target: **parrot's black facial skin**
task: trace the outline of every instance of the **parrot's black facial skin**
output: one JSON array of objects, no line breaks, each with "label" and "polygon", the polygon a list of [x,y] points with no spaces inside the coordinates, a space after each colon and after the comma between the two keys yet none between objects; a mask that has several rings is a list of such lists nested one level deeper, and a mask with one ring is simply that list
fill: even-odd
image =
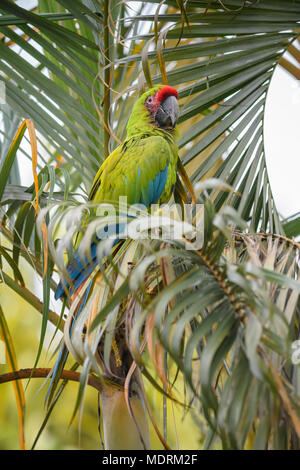
[{"label": "parrot's black facial skin", "polygon": [[168,96],[159,106],[155,115],[155,120],[159,126],[159,127],[164,128],[174,128],[177,122],[179,114],[179,107],[177,99],[175,96]]}]

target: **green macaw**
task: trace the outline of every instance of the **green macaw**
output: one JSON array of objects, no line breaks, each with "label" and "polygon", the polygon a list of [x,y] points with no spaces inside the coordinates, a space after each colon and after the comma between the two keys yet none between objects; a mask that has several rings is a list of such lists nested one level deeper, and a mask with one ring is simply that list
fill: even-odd
[{"label": "green macaw", "polygon": [[[125,142],[114,150],[102,164],[95,177],[88,199],[94,202],[118,202],[121,196],[126,196],[128,205],[141,204],[148,207],[152,204],[165,203],[170,197],[177,178],[176,170],[178,159],[178,148],[176,142],[176,125],[179,114],[178,93],[176,89],[170,86],[159,85],[145,92],[135,103],[127,125],[127,136]],[[91,248],[91,256],[86,258],[85,263],[76,253],[67,267],[67,277],[60,282],[55,294],[56,299],[60,298],[68,290],[70,294],[78,289],[97,265],[97,243],[93,242]]]},{"label": "green macaw", "polygon": [[[125,142],[113,151],[101,166],[95,177],[88,199],[97,203],[112,201],[118,203],[120,196],[127,196],[127,205],[142,204],[147,207],[153,204],[165,203],[170,197],[177,178],[178,148],[176,142],[177,131],[176,125],[179,114],[178,93],[174,87],[160,85],[145,92],[135,103],[127,125],[127,136]],[[55,293],[55,299],[78,292],[82,285],[97,265],[97,246],[102,239],[98,238],[97,242],[92,242],[90,253],[84,260],[75,252],[67,267],[66,275],[59,284]],[[51,381],[46,399],[49,406],[68,355],[66,345],[62,343],[56,363],[51,374]],[[80,313],[86,303],[92,283],[91,281],[88,287],[76,313],[76,317]],[[115,243],[119,242],[116,236]]]}]

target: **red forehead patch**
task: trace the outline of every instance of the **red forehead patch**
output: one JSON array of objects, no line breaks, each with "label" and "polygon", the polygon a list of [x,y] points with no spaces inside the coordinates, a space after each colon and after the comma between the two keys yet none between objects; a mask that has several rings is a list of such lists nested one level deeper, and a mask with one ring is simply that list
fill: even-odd
[{"label": "red forehead patch", "polygon": [[170,86],[163,86],[159,92],[158,91],[157,98],[158,102],[162,102],[163,101],[168,97],[171,96],[175,96],[178,100],[178,91],[174,88]]}]

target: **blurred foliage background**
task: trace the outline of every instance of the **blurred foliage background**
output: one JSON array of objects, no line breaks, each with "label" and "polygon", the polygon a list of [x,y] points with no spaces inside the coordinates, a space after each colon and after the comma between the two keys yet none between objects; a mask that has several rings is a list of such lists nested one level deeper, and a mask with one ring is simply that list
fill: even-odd
[{"label": "blurred foliage background", "polygon": [[[41,436],[37,442],[36,449],[60,450],[77,449],[96,450],[101,448],[101,439],[99,433],[99,418],[97,412],[97,391],[88,386],[85,400],[83,420],[80,434],[78,428],[78,418],[69,426],[75,403],[79,384],[70,381],[63,392],[63,399],[58,401]],[[38,346],[42,319],[38,312],[5,286],[0,284],[0,295],[2,307],[7,319],[10,331],[14,333],[14,341],[19,369],[31,367],[34,363]],[[182,409],[181,405],[173,404],[168,400],[168,413],[170,417],[167,430],[168,440],[173,449],[198,449],[203,444],[205,425],[203,421],[203,431],[196,426],[192,414]],[[25,392],[26,405],[25,416],[25,435],[27,447],[31,447],[46,415],[45,400],[47,385],[43,386],[44,379],[23,380]],[[18,414],[12,383],[8,382],[0,385],[0,450],[13,450],[19,448],[18,429],[19,431]],[[149,399],[157,425],[163,429],[163,398],[160,392],[152,389],[145,384],[148,391]],[[51,355],[55,348],[57,341],[48,349],[55,328],[49,324],[44,348],[39,362],[45,367],[52,367]],[[26,280],[26,284],[34,289],[36,278],[34,272],[23,263],[22,272]],[[163,448],[152,426],[150,425],[151,442],[154,449],[159,449]],[[0,375],[10,371],[7,364],[0,364]],[[73,362],[69,360],[66,368]]]}]

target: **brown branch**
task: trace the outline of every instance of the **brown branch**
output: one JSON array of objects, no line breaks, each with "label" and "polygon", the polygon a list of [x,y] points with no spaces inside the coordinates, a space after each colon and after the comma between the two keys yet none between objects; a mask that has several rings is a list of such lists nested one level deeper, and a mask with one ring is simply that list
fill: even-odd
[{"label": "brown branch", "polygon": [[287,50],[287,52],[291,54],[298,62],[300,65],[300,49],[297,48],[293,45],[291,45]]},{"label": "brown branch", "polygon": [[[22,369],[8,373],[0,375],[0,384],[16,380],[32,378],[46,378],[49,374],[51,370],[50,368],[38,368],[34,369],[30,368],[25,368],[27,369]],[[67,370],[63,370],[61,377],[63,380],[67,380],[79,382],[80,380],[80,373],[75,371]],[[88,379],[88,385],[94,388],[99,392],[103,392],[104,384],[94,377],[90,375]]]},{"label": "brown branch", "polygon": [[229,300],[233,308],[242,322],[245,323],[245,314],[242,306],[235,297],[226,283],[217,267],[213,265],[203,251],[202,249],[195,251],[211,272]]},{"label": "brown branch", "polygon": [[279,62],[280,65],[293,76],[297,79],[300,80],[300,69],[290,62],[284,58],[282,57]]},{"label": "brown branch", "polygon": [[270,360],[269,362],[269,366],[273,375],[273,377],[278,388],[278,392],[281,398],[283,405],[290,417],[294,427],[296,433],[298,437],[299,440],[300,438],[300,419],[294,407],[282,382],[282,380],[279,374]]},{"label": "brown branch", "polygon": [[274,239],[279,239],[281,243],[282,242],[292,246],[296,249],[300,250],[300,243],[294,240],[282,235],[270,233],[261,232],[253,234],[247,233],[243,233],[235,231],[233,231],[233,235],[235,238],[239,238],[244,242],[245,239],[249,239],[259,237],[265,238],[267,239],[271,237]]}]

